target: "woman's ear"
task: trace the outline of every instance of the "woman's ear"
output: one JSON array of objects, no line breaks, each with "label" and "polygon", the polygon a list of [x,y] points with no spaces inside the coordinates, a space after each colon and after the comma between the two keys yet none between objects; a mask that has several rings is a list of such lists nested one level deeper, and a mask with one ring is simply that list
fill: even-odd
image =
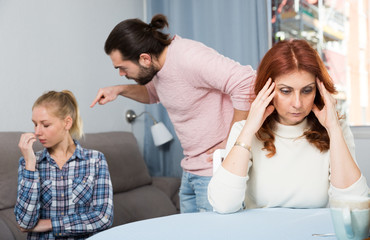
[{"label": "woman's ear", "polygon": [[139,60],[139,64],[145,67],[149,67],[151,65],[152,61],[151,55],[147,53],[144,53],[140,54]]},{"label": "woman's ear", "polygon": [[65,124],[65,129],[69,131],[71,128],[73,124],[73,118],[72,120],[71,116],[68,115],[64,120]]}]

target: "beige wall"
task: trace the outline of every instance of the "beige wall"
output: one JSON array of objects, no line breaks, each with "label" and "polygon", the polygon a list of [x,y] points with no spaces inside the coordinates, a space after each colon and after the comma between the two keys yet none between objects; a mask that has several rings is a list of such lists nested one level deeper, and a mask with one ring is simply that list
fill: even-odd
[{"label": "beige wall", "polygon": [[[349,120],[352,125],[361,125],[370,124],[370,70],[370,65],[369,61],[370,57],[370,39],[369,1],[367,0],[349,1],[348,2],[350,7],[349,12],[349,22],[348,45],[348,52],[347,50],[350,84],[350,89],[351,89],[349,98],[350,102],[349,107]],[[364,31],[367,31],[367,40],[360,40],[360,37],[364,37]],[[364,21],[362,26],[366,28],[365,30],[359,27],[361,19]],[[367,85],[361,84],[361,78],[367,81]],[[361,101],[361,98],[365,98],[363,92],[367,92],[368,97]],[[361,50],[364,54],[364,58],[361,59],[360,54]],[[365,45],[360,43],[366,41]],[[361,2],[364,4],[361,6]],[[363,66],[362,71],[361,66]]]}]

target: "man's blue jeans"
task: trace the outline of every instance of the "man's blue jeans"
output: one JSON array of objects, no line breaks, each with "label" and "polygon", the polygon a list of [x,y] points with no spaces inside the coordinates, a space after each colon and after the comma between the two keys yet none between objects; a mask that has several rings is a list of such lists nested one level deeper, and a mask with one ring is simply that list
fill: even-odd
[{"label": "man's blue jeans", "polygon": [[180,190],[179,192],[180,202],[180,209],[181,213],[199,212],[212,211],[213,209],[208,200],[207,191],[208,187],[211,177],[197,175],[183,171]]}]

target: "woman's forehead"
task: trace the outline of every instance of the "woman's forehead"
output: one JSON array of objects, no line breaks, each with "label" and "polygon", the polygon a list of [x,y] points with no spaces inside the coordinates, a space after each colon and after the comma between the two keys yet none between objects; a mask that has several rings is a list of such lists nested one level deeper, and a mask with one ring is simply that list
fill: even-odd
[{"label": "woman's forehead", "polygon": [[315,84],[316,80],[315,76],[311,73],[304,71],[297,71],[289,73],[278,76],[275,80],[276,86],[283,85],[295,88],[298,88],[313,84]]}]

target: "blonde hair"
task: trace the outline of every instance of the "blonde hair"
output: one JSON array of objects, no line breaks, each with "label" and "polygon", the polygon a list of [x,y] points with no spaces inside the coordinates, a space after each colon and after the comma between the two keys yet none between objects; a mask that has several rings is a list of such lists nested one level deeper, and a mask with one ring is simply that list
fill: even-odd
[{"label": "blonde hair", "polygon": [[33,105],[32,110],[38,106],[42,106],[48,109],[55,116],[61,119],[65,119],[68,115],[71,117],[73,122],[70,130],[69,131],[73,139],[80,139],[83,135],[83,125],[82,120],[80,116],[79,108],[75,97],[71,91],[67,90],[60,91],[62,92],[50,91],[45,93],[38,98]]}]

